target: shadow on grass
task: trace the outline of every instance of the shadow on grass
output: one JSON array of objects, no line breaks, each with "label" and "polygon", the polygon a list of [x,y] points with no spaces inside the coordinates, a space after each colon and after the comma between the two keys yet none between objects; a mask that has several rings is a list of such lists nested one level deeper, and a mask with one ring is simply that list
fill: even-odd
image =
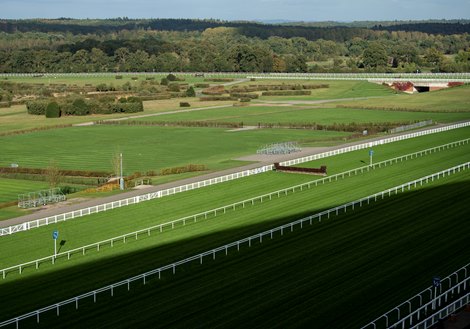
[{"label": "shadow on grass", "polygon": [[[322,223],[287,232],[284,237],[263,241],[263,248],[244,246],[239,253],[234,248],[226,258],[222,251],[214,262],[210,256],[206,257],[202,266],[197,261],[177,269],[174,277],[170,270],[161,277],[143,287],[143,282],[133,284],[130,293],[126,293],[127,287],[117,290],[112,298],[106,293],[98,295],[98,304],[93,304],[93,298],[80,304],[79,312],[72,311],[74,304],[62,310],[58,319],[53,311],[41,318],[41,326],[48,327],[65,326],[78,327],[125,327],[136,326],[207,327],[208,323],[212,325],[272,327],[289,324],[296,326],[319,324],[340,328],[359,320],[358,307],[371,320],[378,308],[382,313],[417,291],[415,285],[427,287],[429,282],[421,282],[441,270],[443,276],[468,262],[470,246],[466,238],[470,232],[468,203],[470,199],[470,184],[463,182],[419,190],[401,194]],[[22,279],[0,284],[0,297],[1,321],[74,296],[260,232],[311,214],[310,212],[272,219],[269,223],[252,225],[194,237],[165,245],[123,254],[66,268],[38,272]],[[34,318],[27,322],[29,327],[36,322]],[[335,316],[340,309],[341,317]],[[384,291],[388,297],[384,300]]]}]

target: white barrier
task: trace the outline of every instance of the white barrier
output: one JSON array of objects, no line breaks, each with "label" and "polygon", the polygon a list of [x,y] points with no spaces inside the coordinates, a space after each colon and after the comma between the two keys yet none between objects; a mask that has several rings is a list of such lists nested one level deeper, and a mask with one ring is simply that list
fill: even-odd
[{"label": "white barrier", "polygon": [[353,210],[357,207],[362,207],[363,204],[367,204],[378,199],[383,199],[388,196],[409,190],[413,187],[421,186],[425,183],[445,177],[470,168],[470,162],[469,162],[432,174],[380,192],[324,211],[263,232],[219,247],[161,267],[127,279],[107,286],[69,299],[28,313],[0,323],[0,327],[15,324],[18,329],[20,320],[31,318],[36,318],[39,324],[41,313],[53,310],[59,315],[61,306],[72,304],[78,309],[80,300],[90,297],[93,297],[95,303],[98,294],[104,292],[108,292],[113,296],[115,287],[126,286],[129,291],[131,282],[142,281],[144,285],[150,277],[158,276],[160,280],[162,272],[169,271],[175,274],[177,267],[189,263],[196,261],[202,264],[203,258],[209,256],[213,259],[216,259],[216,254],[221,252],[227,256],[229,248],[237,248],[238,251],[241,245],[247,244],[251,247],[252,242],[259,241],[261,244],[264,237],[273,238],[273,234],[279,232],[282,236],[285,230],[293,231],[295,227],[303,228],[305,223],[313,224],[313,220],[317,220],[321,223],[322,217],[330,218],[330,215],[338,215],[340,211],[347,212],[347,209]]},{"label": "white barrier", "polygon": [[[38,227],[72,219],[99,212],[105,211],[154,199],[174,194],[228,181],[270,171],[273,169],[273,165],[270,165],[261,167],[197,182],[163,190],[99,205],[52,216],[43,218],[4,228],[0,228],[0,236],[8,235]],[[349,152],[412,138],[459,128],[470,126],[470,121],[460,123],[442,127],[387,138],[376,141],[359,144],[305,157],[279,163],[283,167],[311,161]]]}]

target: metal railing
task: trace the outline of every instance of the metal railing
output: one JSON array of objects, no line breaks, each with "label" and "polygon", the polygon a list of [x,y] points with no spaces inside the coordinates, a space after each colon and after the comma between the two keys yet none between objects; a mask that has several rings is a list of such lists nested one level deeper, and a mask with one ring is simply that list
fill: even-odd
[{"label": "metal railing", "polygon": [[[0,237],[55,223],[117,208],[174,194],[241,178],[273,170],[273,165],[265,166],[201,181],[172,188],[160,191],[145,194],[108,203],[81,209],[35,220],[3,228],[0,228]],[[284,166],[288,166],[311,161],[376,146],[422,136],[470,126],[470,121],[460,123],[451,125],[387,138],[379,140],[355,145],[292,160],[281,162],[280,165]]]},{"label": "metal railing", "polygon": [[290,230],[291,232],[298,227],[302,229],[305,223],[312,224],[314,219],[321,223],[322,218],[330,218],[330,215],[337,215],[341,212],[346,213],[348,209],[352,210],[365,204],[369,204],[371,200],[376,201],[392,195],[392,193],[397,194],[431,181],[445,177],[470,168],[470,162],[465,163],[406,183],[368,196],[324,211],[295,221],[263,232],[210,250],[176,262],[155,269],[104,287],[66,300],[28,313],[0,323],[0,327],[14,324],[19,329],[19,321],[31,318],[35,318],[39,324],[40,318],[40,314],[51,310],[56,311],[58,316],[60,313],[60,307],[71,304],[75,304],[76,309],[78,309],[80,300],[90,297],[96,302],[97,295],[104,292],[109,292],[113,297],[115,288],[125,286],[129,291],[131,282],[141,281],[145,285],[149,278],[157,276],[161,279],[161,273],[169,271],[174,274],[176,273],[176,267],[196,261],[202,264],[204,257],[216,258],[216,254],[221,253],[227,255],[229,249],[236,248],[239,250],[241,246],[246,244],[250,247],[253,242],[257,242],[262,243],[263,238],[268,237],[272,239],[274,234],[279,232],[282,236],[285,230]]},{"label": "metal railing", "polygon": [[427,328],[456,311],[465,304],[459,304],[463,301],[470,302],[470,292],[466,292],[470,287],[470,264],[467,264],[441,280],[439,288],[430,286],[361,328],[362,329],[371,328]]},{"label": "metal railing", "polygon": [[125,243],[126,239],[133,238],[138,239],[139,235],[146,235],[150,236],[152,231],[157,231],[161,233],[166,228],[174,229],[178,225],[185,226],[187,221],[197,222],[198,218],[206,219],[211,216],[216,217],[218,213],[223,213],[240,208],[244,208],[248,205],[255,205],[255,203],[262,203],[266,199],[272,200],[273,196],[279,198],[283,195],[287,196],[289,192],[294,193],[298,190],[309,189],[313,186],[316,186],[354,175],[379,168],[422,156],[470,143],[470,138],[457,141],[426,149],[416,152],[374,163],[370,165],[360,167],[326,177],[314,180],[244,200],[181,218],[168,222],[156,225],[125,234],[77,248],[24,263],[6,268],[0,270],[3,279],[5,279],[7,274],[17,270],[21,275],[25,268],[32,266],[38,269],[41,263],[50,263],[54,264],[57,258],[65,257],[69,260],[73,254],[79,253],[85,255],[86,251],[91,249],[99,251],[104,246],[108,245],[113,247],[115,243],[121,241]]},{"label": "metal railing", "polygon": [[184,76],[204,75],[204,77],[221,77],[271,79],[306,79],[329,80],[360,80],[383,79],[408,80],[412,79],[417,80],[448,81],[461,81],[466,82],[470,81],[470,75],[468,72],[458,73],[267,73],[245,72],[104,72],[100,73],[45,73],[41,74],[35,73],[1,73],[0,77],[32,77],[40,75],[47,78],[54,77],[110,77],[118,75],[131,76],[139,75],[148,76],[163,76],[171,73]]}]

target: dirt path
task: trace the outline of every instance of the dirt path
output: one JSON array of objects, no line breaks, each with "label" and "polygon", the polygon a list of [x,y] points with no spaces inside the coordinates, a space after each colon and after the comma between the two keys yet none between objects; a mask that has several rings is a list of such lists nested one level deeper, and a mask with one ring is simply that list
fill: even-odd
[{"label": "dirt path", "polygon": [[[246,170],[257,168],[262,166],[310,155],[316,154],[349,146],[383,139],[391,137],[392,135],[386,135],[388,136],[378,137],[352,142],[330,147],[304,148],[301,152],[297,152],[285,155],[260,155],[256,154],[247,156],[239,159],[254,161],[260,161],[247,165],[228,169],[168,183],[149,187],[143,190],[138,189],[107,197],[92,199],[78,204],[66,205],[62,207],[56,207],[52,209],[42,209],[31,214],[3,221],[0,222],[0,227],[6,227],[22,223],[33,220],[68,212],[84,208],[98,205],[127,198],[158,191],[200,181]],[[414,131],[422,131],[446,125],[439,125],[416,130]],[[397,136],[409,133],[404,131],[403,133],[395,134],[393,136]]]}]

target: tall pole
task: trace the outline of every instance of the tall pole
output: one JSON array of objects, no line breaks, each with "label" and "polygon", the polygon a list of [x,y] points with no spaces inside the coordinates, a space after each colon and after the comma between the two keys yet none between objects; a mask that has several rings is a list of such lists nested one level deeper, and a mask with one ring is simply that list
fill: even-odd
[{"label": "tall pole", "polygon": [[57,252],[57,239],[54,239],[54,258],[56,258]]},{"label": "tall pole", "polygon": [[124,190],[123,172],[123,160],[122,153],[120,153],[120,189],[123,190]]}]

